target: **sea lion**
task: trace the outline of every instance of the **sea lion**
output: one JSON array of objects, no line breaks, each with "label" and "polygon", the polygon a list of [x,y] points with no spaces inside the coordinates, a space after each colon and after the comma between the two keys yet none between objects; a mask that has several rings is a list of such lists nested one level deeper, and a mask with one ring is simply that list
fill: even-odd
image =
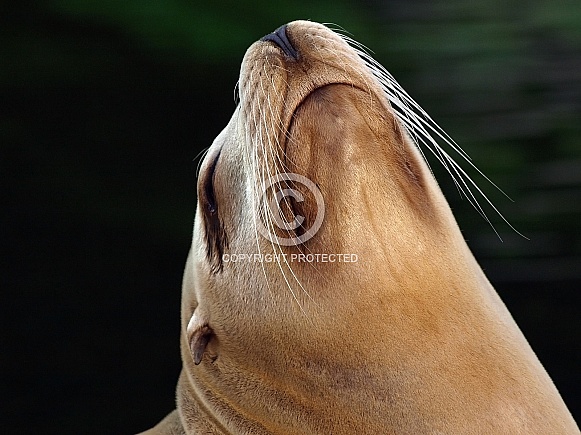
[{"label": "sea lion", "polygon": [[[181,335],[182,372],[177,387],[177,409],[147,434],[572,434],[580,432],[557,390],[469,250],[448,205],[412,137],[423,135],[430,142],[427,118],[408,108],[415,103],[358,46],[321,24],[295,20],[249,47],[242,63],[239,82],[240,101],[227,127],[216,137],[201,166],[198,184],[198,202],[192,245],[183,279]],[[461,171],[434,142],[436,154],[459,176]]]}]

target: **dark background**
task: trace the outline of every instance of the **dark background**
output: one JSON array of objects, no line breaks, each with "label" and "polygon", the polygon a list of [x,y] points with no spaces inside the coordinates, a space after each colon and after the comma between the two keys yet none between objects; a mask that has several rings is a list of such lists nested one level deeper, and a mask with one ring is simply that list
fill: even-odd
[{"label": "dark background", "polygon": [[179,353],[179,308],[181,276],[189,245],[195,209],[195,155],[210,144],[234,110],[233,91],[243,53],[252,42],[287,21],[300,18],[340,24],[370,48],[419,103],[460,143],[482,170],[512,197],[512,203],[479,176],[474,177],[510,222],[531,240],[514,233],[491,209],[486,209],[502,239],[458,194],[448,176],[432,164],[468,242],[547,369],[577,420],[581,419],[581,358],[579,310],[581,297],[581,11],[578,0],[383,1],[257,2],[246,4],[234,1],[203,3],[181,0],[155,1],[19,1],[0,7],[0,172],[4,192],[0,217],[2,287],[0,351],[1,433],[128,434],[149,428],[173,408],[174,389],[181,363]]}]

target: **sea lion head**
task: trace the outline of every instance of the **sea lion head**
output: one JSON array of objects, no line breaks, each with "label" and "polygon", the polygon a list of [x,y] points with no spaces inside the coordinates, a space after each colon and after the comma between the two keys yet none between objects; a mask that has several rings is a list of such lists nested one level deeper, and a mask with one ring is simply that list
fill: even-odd
[{"label": "sea lion head", "polygon": [[[269,415],[267,390],[284,375],[296,383],[309,378],[308,369],[318,373],[322,390],[328,387],[338,363],[346,369],[363,364],[362,359],[384,358],[392,331],[386,331],[383,319],[403,306],[397,298],[398,289],[411,288],[431,274],[435,283],[445,274],[454,275],[449,258],[444,265],[434,254],[421,264],[420,260],[429,249],[450,250],[461,236],[438,187],[369,65],[344,38],[321,24],[296,20],[250,46],[243,59],[238,86],[240,100],[228,125],[215,139],[201,166],[198,184],[198,203],[192,247],[185,275],[182,306],[182,353],[190,394],[228,416],[230,407],[242,407],[250,399],[258,416]],[[213,403],[231,394],[234,371],[246,373],[249,384],[244,391],[260,386],[262,393],[236,393],[232,403]],[[372,381],[373,369],[369,368],[359,381]],[[350,406],[346,397],[336,406]],[[360,327],[362,315],[367,319],[365,328]]]},{"label": "sea lion head", "polygon": [[244,56],[238,84],[240,100],[226,128],[218,135],[201,164],[193,241],[183,281],[181,342],[183,369],[178,388],[178,414],[186,433],[394,433],[436,433],[466,433],[465,427],[476,428],[484,418],[492,434],[501,426],[513,434],[525,419],[535,420],[539,413],[530,403],[551,403],[555,410],[563,406],[558,394],[468,249],[449,208],[414,140],[418,137],[434,147],[436,156],[458,174],[463,172],[432,139],[428,130],[441,134],[393,78],[353,43],[321,24],[296,20],[253,44]]},{"label": "sea lion head", "polygon": [[[443,219],[438,214],[438,195],[434,198],[433,180],[378,82],[360,56],[342,37],[320,24],[297,20],[281,28],[272,35],[282,34],[285,44],[279,36],[266,37],[251,46],[244,57],[239,80],[240,102],[226,128],[218,135],[202,164],[199,178],[195,244],[203,248],[196,259],[204,274],[216,280],[238,268],[231,259],[231,254],[319,253],[353,253],[386,245],[418,245],[426,226],[430,235]],[[273,280],[285,278],[277,263],[265,275],[263,266],[257,264],[250,268],[261,272],[254,278],[257,283],[262,279],[280,288]],[[249,270],[250,261],[242,265],[242,270]]]}]

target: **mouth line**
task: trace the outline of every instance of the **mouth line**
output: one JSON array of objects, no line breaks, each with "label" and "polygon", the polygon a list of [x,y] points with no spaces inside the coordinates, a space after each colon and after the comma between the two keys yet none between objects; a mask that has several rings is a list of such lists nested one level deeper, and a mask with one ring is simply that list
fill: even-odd
[{"label": "mouth line", "polygon": [[284,140],[282,148],[283,150],[283,158],[282,160],[286,167],[288,162],[286,161],[287,157],[287,153],[288,141],[292,139],[291,136],[291,131],[299,110],[303,105],[307,99],[315,93],[327,87],[337,85],[342,85],[365,92],[369,92],[369,90],[364,89],[360,86],[358,86],[352,83],[348,82],[336,81],[338,82],[330,82],[322,84],[317,86],[313,89],[308,92],[302,97],[293,110],[290,116],[286,126],[283,132]]}]

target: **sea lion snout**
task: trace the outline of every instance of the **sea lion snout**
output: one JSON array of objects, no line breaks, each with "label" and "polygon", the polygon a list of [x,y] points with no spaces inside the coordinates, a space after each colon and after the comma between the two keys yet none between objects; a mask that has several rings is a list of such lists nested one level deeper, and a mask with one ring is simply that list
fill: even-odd
[{"label": "sea lion snout", "polygon": [[281,48],[286,55],[296,60],[298,59],[298,52],[288,38],[287,33],[287,23],[277,29],[273,32],[261,38],[261,41],[271,41]]}]

